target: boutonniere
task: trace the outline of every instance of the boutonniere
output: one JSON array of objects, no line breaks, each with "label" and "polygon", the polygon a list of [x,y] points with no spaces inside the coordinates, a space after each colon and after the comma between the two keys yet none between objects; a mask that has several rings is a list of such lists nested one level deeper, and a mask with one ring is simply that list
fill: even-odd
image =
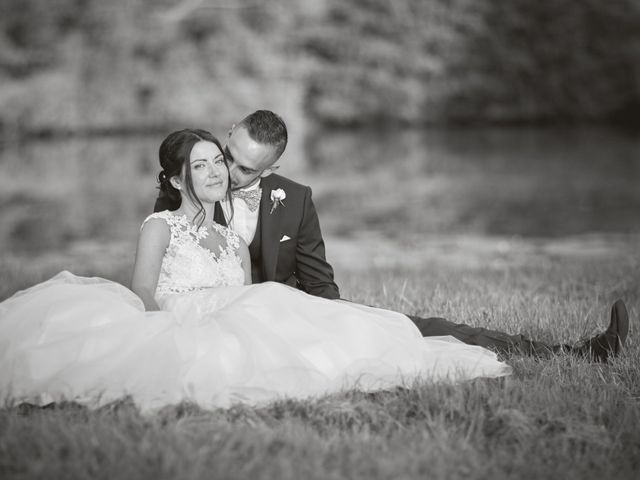
[{"label": "boutonniere", "polygon": [[269,213],[272,214],[278,206],[282,204],[284,206],[283,200],[286,198],[286,194],[284,190],[282,189],[278,189],[276,190],[272,190],[270,196],[272,203],[271,209]]}]

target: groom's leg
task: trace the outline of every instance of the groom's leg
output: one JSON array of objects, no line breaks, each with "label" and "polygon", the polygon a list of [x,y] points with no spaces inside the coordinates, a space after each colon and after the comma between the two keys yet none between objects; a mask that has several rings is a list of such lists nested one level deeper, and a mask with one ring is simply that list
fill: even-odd
[{"label": "groom's leg", "polygon": [[568,345],[551,345],[538,341],[531,340],[522,335],[511,335],[503,332],[461,324],[457,324],[438,317],[423,318],[415,316],[408,316],[417,326],[424,337],[450,335],[467,344],[481,346],[502,353],[515,353],[540,356],[547,356],[552,353],[571,350]]}]

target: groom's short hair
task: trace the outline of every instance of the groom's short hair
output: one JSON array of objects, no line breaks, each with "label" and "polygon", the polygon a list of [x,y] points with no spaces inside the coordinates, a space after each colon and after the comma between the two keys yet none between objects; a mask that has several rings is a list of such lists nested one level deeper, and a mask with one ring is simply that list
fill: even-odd
[{"label": "groom's short hair", "polygon": [[276,149],[277,154],[279,159],[286,147],[288,139],[288,135],[286,126],[282,118],[273,112],[268,110],[258,110],[245,117],[238,125],[246,128],[251,138],[259,143],[273,145]]}]

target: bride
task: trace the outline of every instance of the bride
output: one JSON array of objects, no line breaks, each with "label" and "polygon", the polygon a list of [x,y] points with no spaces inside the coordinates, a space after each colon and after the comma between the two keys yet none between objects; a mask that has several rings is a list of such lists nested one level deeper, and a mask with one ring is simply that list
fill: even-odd
[{"label": "bride", "polygon": [[479,377],[508,376],[511,367],[497,360],[494,353],[481,347],[466,345],[450,337],[422,337],[416,326],[402,314],[348,302],[315,297],[287,286],[272,282],[251,285],[251,266],[247,246],[235,232],[212,221],[214,204],[229,195],[229,172],[220,143],[209,133],[202,130],[183,130],[169,134],[159,149],[161,189],[182,201],[178,210],[154,213],[144,221],[140,232],[131,290],[105,279],[79,277],[65,271],[0,303],[0,396],[6,401],[27,401],[40,404],[66,399],[96,407],[129,394],[144,411],[183,401],[193,401],[204,407],[225,407],[237,402],[257,404],[281,397],[303,398],[353,388],[369,391],[410,384],[415,379],[458,381]]}]

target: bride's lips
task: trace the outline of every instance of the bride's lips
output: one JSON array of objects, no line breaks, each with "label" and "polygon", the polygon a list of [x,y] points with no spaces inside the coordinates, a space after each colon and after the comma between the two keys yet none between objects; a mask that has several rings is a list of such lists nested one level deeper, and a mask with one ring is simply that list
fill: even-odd
[{"label": "bride's lips", "polygon": [[207,187],[217,187],[222,186],[224,182],[222,181],[218,181],[220,182],[216,182],[204,185]]}]

